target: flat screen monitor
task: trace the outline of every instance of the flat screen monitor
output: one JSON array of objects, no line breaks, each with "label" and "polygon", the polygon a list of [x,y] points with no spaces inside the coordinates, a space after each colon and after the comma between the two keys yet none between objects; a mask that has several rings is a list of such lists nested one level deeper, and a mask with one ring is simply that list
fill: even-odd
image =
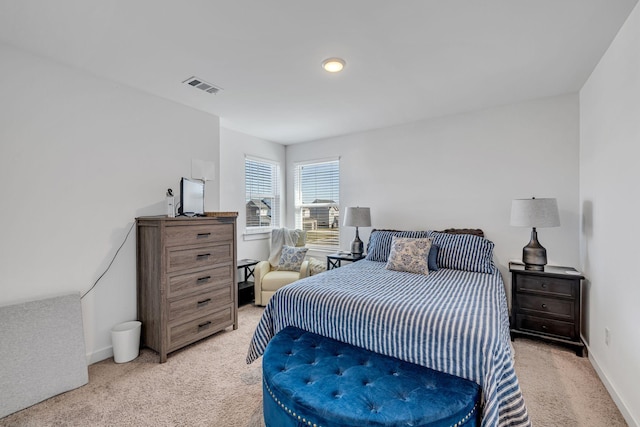
[{"label": "flat screen monitor", "polygon": [[179,214],[190,216],[195,215],[204,215],[204,182],[185,178],[182,178],[180,185],[181,194],[180,195],[180,199]]}]

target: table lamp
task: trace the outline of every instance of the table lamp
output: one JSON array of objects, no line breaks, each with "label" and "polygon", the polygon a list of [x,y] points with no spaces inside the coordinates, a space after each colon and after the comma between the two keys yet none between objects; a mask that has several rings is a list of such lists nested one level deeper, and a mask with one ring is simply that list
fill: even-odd
[{"label": "table lamp", "polygon": [[356,234],[354,239],[351,244],[351,254],[358,256],[363,254],[364,250],[363,242],[359,239],[358,227],[367,227],[371,226],[370,208],[366,207],[347,207],[345,213],[344,222],[344,226],[351,226],[356,227]]},{"label": "table lamp", "polygon": [[512,203],[510,224],[513,226],[532,227],[531,239],[527,246],[523,247],[523,253],[522,260],[525,265],[525,270],[544,271],[544,267],[547,263],[547,257],[546,250],[538,241],[536,228],[547,227],[558,227],[560,223],[556,198],[542,198],[536,199],[535,197],[530,199],[514,199]]}]

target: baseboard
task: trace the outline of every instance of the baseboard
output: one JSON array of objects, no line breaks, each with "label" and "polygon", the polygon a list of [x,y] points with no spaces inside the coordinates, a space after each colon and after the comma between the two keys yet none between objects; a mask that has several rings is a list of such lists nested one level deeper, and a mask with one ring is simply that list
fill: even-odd
[{"label": "baseboard", "polygon": [[609,380],[599,364],[596,358],[591,351],[587,344],[588,357],[593,367],[621,413],[629,427],[640,427],[640,423],[634,418],[625,402],[618,393],[614,385]]},{"label": "baseboard", "polygon": [[107,359],[113,357],[113,346],[109,346],[99,350],[86,354],[87,364],[90,365]]}]

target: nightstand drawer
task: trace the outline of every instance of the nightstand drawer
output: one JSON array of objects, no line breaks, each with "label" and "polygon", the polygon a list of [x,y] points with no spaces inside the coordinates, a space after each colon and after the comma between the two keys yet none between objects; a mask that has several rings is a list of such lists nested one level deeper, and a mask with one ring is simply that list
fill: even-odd
[{"label": "nightstand drawer", "polygon": [[225,264],[212,268],[196,272],[185,274],[170,276],[168,286],[167,298],[171,299],[180,297],[218,287],[222,285],[226,286],[233,282],[233,266],[230,261]]},{"label": "nightstand drawer", "polygon": [[575,317],[574,309],[575,305],[573,300],[546,297],[535,295],[517,294],[517,304],[519,309],[519,313],[545,317],[554,317],[559,319],[572,321]]},{"label": "nightstand drawer", "polygon": [[175,249],[169,250],[167,261],[167,271],[170,272],[189,269],[210,267],[233,260],[233,242],[218,245],[184,249]]},{"label": "nightstand drawer", "polygon": [[544,334],[572,340],[577,340],[575,324],[574,323],[555,320],[531,316],[517,315],[516,326],[518,330]]},{"label": "nightstand drawer", "polygon": [[166,246],[181,246],[197,244],[202,245],[206,245],[212,242],[216,242],[228,240],[233,240],[233,224],[219,224],[215,225],[179,225],[167,227],[166,236]]},{"label": "nightstand drawer", "polygon": [[518,274],[516,279],[517,283],[516,290],[519,292],[525,292],[539,294],[545,294],[574,299],[576,296],[576,291],[575,280],[569,280],[551,277],[534,276]]}]

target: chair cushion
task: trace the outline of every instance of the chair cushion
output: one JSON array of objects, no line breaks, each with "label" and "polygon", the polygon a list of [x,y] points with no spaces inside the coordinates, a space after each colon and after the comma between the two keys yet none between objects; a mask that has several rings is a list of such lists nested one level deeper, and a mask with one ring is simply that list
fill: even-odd
[{"label": "chair cushion", "polygon": [[400,427],[412,426],[417,427],[476,426],[479,420],[480,396],[480,386],[471,381],[376,353],[293,327],[287,327],[281,331],[270,341],[263,356],[263,404],[266,427],[283,427],[306,425],[353,427],[371,426]]},{"label": "chair cushion", "polygon": [[290,271],[286,271],[272,270],[263,276],[261,290],[266,291],[275,291],[282,287],[300,279],[300,272]]}]

